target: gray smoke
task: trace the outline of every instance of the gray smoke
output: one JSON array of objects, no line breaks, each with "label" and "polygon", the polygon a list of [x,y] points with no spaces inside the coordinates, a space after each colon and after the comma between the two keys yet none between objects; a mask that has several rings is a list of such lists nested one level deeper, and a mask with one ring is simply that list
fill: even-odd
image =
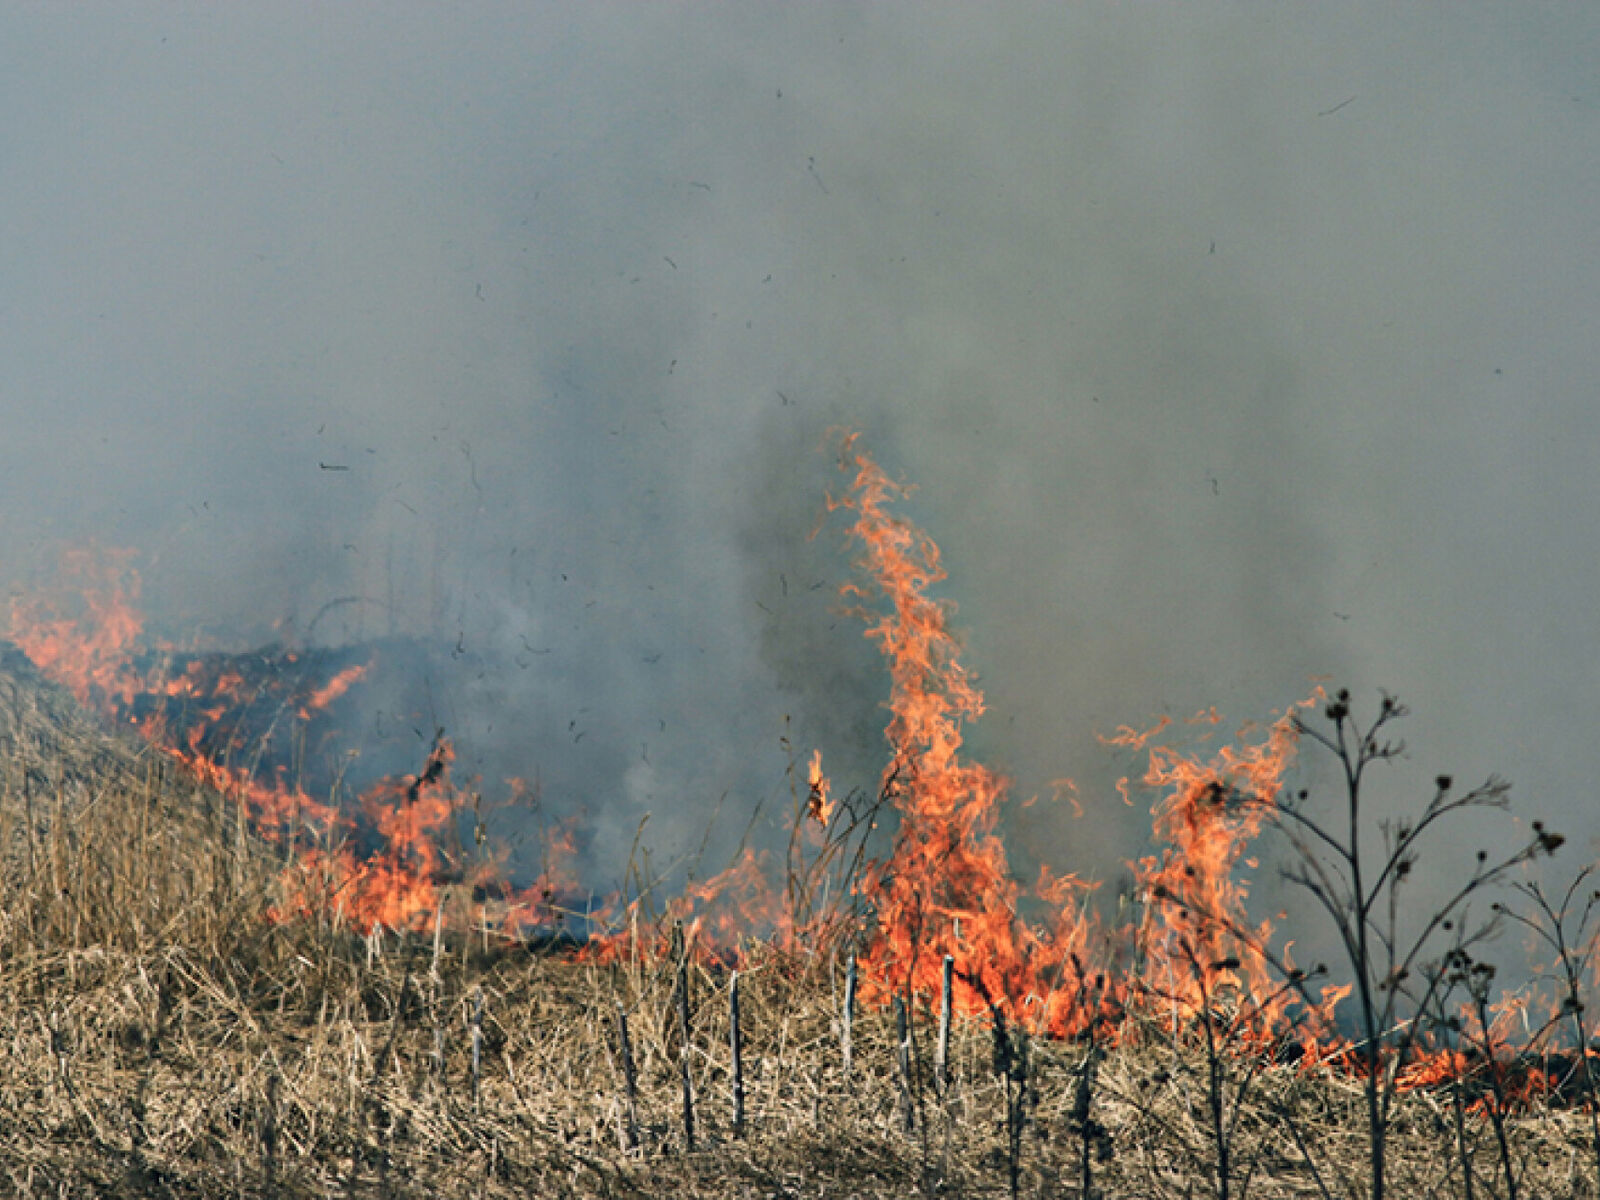
[{"label": "gray smoke", "polygon": [[1047,801],[1012,814],[1014,856],[1110,879],[1141,846],[1147,814],[1120,805],[1110,781],[1136,766],[1094,735],[1216,705],[1234,722],[1272,714],[1328,675],[1370,698],[1388,687],[1416,709],[1397,798],[1439,772],[1512,777],[1522,808],[1593,848],[1591,723],[1600,693],[1594,610],[1600,213],[1600,13],[1591,6],[1177,4],[990,6],[737,5],[120,7],[113,12],[14,6],[2,13],[0,400],[6,418],[0,568],[13,590],[43,577],[63,541],[138,547],[153,624],[172,637],[426,638],[470,665],[391,703],[457,734],[467,771],[537,779],[550,812],[585,812],[597,884],[614,880],[644,814],[661,861],[700,845],[725,860],[759,804],[758,834],[787,800],[784,745],[822,748],[839,787],[872,786],[880,762],[885,676],[836,597],[849,565],[837,519],[812,539],[834,471],[826,431],[856,427],[893,473],[920,486],[905,509],[938,539],[991,710],[972,743],[1029,797],[1073,776],[1093,819]]}]

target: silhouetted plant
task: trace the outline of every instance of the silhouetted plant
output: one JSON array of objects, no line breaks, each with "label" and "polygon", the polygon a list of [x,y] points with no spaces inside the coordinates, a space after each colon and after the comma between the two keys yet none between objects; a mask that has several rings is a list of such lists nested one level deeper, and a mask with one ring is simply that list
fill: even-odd
[{"label": "silhouetted plant", "polygon": [[[1507,1117],[1514,1106],[1510,1074],[1510,1050],[1492,1015],[1496,966],[1474,957],[1465,940],[1460,938],[1440,962],[1425,967],[1429,1010],[1423,1014],[1426,1025],[1445,1034],[1440,1053],[1453,1053],[1458,1057],[1449,1074],[1456,1151],[1462,1171],[1465,1200],[1474,1199],[1477,1177],[1474,1140],[1468,1138],[1467,1113],[1483,1116],[1493,1134],[1498,1167],[1497,1178],[1483,1181],[1491,1197],[1517,1200],[1521,1194],[1520,1177],[1508,1130]],[[1493,928],[1493,924],[1478,927],[1482,932]],[[1459,1010],[1455,1006],[1457,997],[1463,998]],[[1504,1191],[1496,1184],[1503,1179]]]},{"label": "silhouetted plant", "polygon": [[[1096,1200],[1101,1194],[1094,1184],[1095,1164],[1109,1162],[1114,1152],[1113,1134],[1095,1115],[1093,1106],[1099,1068],[1106,1055],[1105,1047],[1097,1041],[1091,1043],[1076,1072],[1073,1105],[1068,1118],[1068,1132],[1077,1141],[1081,1200]],[[1015,1136],[1020,1137],[1020,1128]]]},{"label": "silhouetted plant", "polygon": [[[1455,793],[1448,775],[1436,778],[1434,794],[1416,818],[1380,822],[1381,850],[1374,852],[1361,833],[1368,768],[1401,756],[1405,743],[1388,739],[1388,727],[1408,712],[1396,699],[1384,693],[1376,716],[1364,726],[1354,714],[1348,691],[1342,690],[1322,709],[1326,725],[1314,725],[1295,715],[1296,732],[1332,753],[1341,770],[1342,795],[1339,808],[1330,819],[1310,815],[1305,790],[1275,808],[1276,823],[1295,853],[1285,877],[1308,891],[1332,922],[1351,972],[1368,1135],[1370,1200],[1384,1200],[1386,1179],[1386,1146],[1396,1088],[1396,1070],[1415,1047],[1420,1025],[1409,1018],[1429,1010],[1433,994],[1444,985],[1445,972],[1423,969],[1440,934],[1450,931],[1472,897],[1502,881],[1512,869],[1558,848],[1563,839],[1534,821],[1532,839],[1509,856],[1491,862],[1487,851],[1479,851],[1470,873],[1422,920],[1420,929],[1400,929],[1400,898],[1416,867],[1422,836],[1446,817],[1476,809],[1507,807],[1509,785],[1495,776],[1471,791]],[[1458,943],[1473,944],[1484,926],[1458,934]]]},{"label": "silhouetted plant", "polygon": [[[1595,1171],[1594,1186],[1600,1190],[1600,1114],[1597,1110],[1597,1082],[1591,1057],[1590,1034],[1585,1021],[1586,1006],[1583,998],[1582,975],[1585,968],[1593,969],[1598,931],[1590,928],[1591,919],[1600,911],[1600,889],[1589,887],[1597,867],[1592,863],[1577,874],[1564,892],[1558,905],[1551,902],[1538,881],[1518,881],[1513,888],[1532,902],[1532,911],[1525,913],[1505,906],[1501,910],[1507,917],[1528,929],[1556,955],[1549,969],[1562,995],[1553,1023],[1569,1025],[1576,1065],[1573,1073],[1588,1112]],[[1574,910],[1574,904],[1587,887],[1580,909]]]},{"label": "silhouetted plant", "polygon": [[[1303,1025],[1309,1008],[1284,1004],[1293,994],[1306,998],[1309,979],[1327,974],[1320,964],[1312,973],[1294,969],[1263,945],[1254,933],[1219,915],[1202,913],[1163,890],[1154,898],[1179,910],[1172,924],[1178,960],[1185,964],[1199,1002],[1195,1003],[1194,994],[1167,995],[1152,987],[1150,995],[1187,1010],[1198,1033],[1204,1055],[1207,1134],[1210,1145],[1209,1169],[1218,1200],[1241,1200],[1247,1194],[1260,1151],[1241,1164],[1235,1154],[1239,1120],[1254,1084],[1272,1060],[1274,1049],[1288,1044]],[[1211,962],[1203,951],[1217,940],[1194,928],[1208,924],[1260,955],[1284,976],[1284,982],[1263,997],[1255,996],[1237,974],[1241,965],[1237,956]]]}]

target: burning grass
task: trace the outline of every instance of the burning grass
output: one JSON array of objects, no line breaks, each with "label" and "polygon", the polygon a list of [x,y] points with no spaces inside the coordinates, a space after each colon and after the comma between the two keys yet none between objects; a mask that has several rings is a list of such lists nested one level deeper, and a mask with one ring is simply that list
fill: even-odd
[{"label": "burning grass", "polygon": [[[874,794],[835,794],[817,753],[794,765],[791,837],[782,858],[746,851],[728,871],[665,900],[637,876],[633,894],[582,909],[583,936],[554,937],[576,887],[556,836],[534,886],[511,890],[491,846],[451,847],[449,834],[482,797],[453,783],[442,736],[416,774],[380,782],[353,803],[252,765],[245,718],[295,730],[358,683],[367,667],[349,662],[319,679],[295,652],[188,658],[181,669],[137,666],[137,583],[119,560],[71,559],[83,596],[21,602],[13,616],[27,653],[0,652],[0,1030],[11,1050],[0,1076],[0,1179],[21,1194],[800,1196],[805,1195],[1313,1196],[1594,1197],[1600,1154],[1584,1012],[1592,908],[1526,887],[1523,920],[1558,951],[1560,1007],[1514,1049],[1504,1025],[1536,1000],[1497,1001],[1465,903],[1561,841],[1537,824],[1527,846],[1465,872],[1461,890],[1415,930],[1396,923],[1424,831],[1464,808],[1501,805],[1505,786],[1439,790],[1417,819],[1364,842],[1356,833],[1365,769],[1399,752],[1385,737],[1404,709],[1390,699],[1362,726],[1344,693],[1292,707],[1256,736],[1196,756],[1127,730],[1115,740],[1148,753],[1157,851],[1131,864],[1136,890],[1118,923],[1099,918],[1081,881],[1045,874],[1030,891],[1013,878],[998,827],[1007,781],[963,754],[963,729],[984,711],[934,587],[945,577],[934,542],[891,510],[901,489],[847,438],[839,448],[850,486],[830,507],[848,513],[862,581],[849,590],[891,672],[889,758]],[[1249,908],[1245,867],[1266,828],[1283,837],[1295,879],[1338,929],[1348,962],[1302,969]],[[1302,741],[1318,742],[1344,769],[1348,813],[1323,814],[1284,786]],[[871,832],[893,810],[887,847]]]},{"label": "burning grass", "polygon": [[[0,1035],[9,1050],[0,1066],[0,1188],[21,1195],[811,1196],[1006,1195],[1014,1156],[1021,1195],[1076,1196],[1087,1165],[1102,1196],[1179,1197],[1209,1194],[1208,1058],[1198,1029],[1130,1019],[1113,1044],[1087,1038],[1014,1040],[1025,1069],[1006,1073],[990,1018],[955,1019],[942,1092],[934,1070],[936,1012],[914,998],[905,1077],[891,1008],[864,1008],[853,1020],[849,1074],[841,1056],[844,966],[837,945],[804,953],[748,944],[740,971],[746,1128],[735,1137],[731,1103],[728,969],[690,955],[688,1055],[676,1019],[677,960],[644,940],[606,964],[535,952],[495,936],[361,935],[266,919],[278,866],[257,842],[237,839],[225,813],[207,819],[208,796],[103,736],[22,721],[0,805],[9,825],[0,967]],[[1234,1114],[1233,1146],[1256,1197],[1318,1196],[1318,1174],[1336,1196],[1364,1164],[1361,1081],[1339,1069],[1239,1054],[1221,1061],[1228,1073],[1257,1072],[1256,1084]],[[1512,1118],[1509,1135],[1527,1196],[1590,1196],[1582,1113],[1540,1104]],[[1441,1164],[1452,1130],[1448,1090],[1411,1090],[1397,1106],[1390,1172],[1397,1195],[1461,1195]],[[632,1127],[618,1033],[617,1012],[626,1013],[637,1088]],[[688,1061],[698,1148],[685,1148],[681,1067]],[[44,715],[61,697],[9,674],[10,697],[35,696]],[[1480,1130],[1474,1153],[1492,1179],[1495,1154]]]}]

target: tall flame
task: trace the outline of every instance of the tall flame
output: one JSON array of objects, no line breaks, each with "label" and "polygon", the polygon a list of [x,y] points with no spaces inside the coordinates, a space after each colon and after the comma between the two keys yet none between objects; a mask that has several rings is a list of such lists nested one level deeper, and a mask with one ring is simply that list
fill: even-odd
[{"label": "tall flame", "polygon": [[850,535],[861,551],[858,565],[870,583],[845,588],[868,620],[867,636],[877,643],[888,663],[891,683],[887,737],[892,751],[880,788],[901,814],[890,857],[871,865],[859,887],[877,913],[877,937],[867,953],[871,979],[884,982],[862,989],[869,999],[876,988],[931,990],[940,978],[943,956],[952,956],[958,979],[957,1002],[968,1011],[999,1002],[1014,1006],[1028,1000],[1045,1008],[1049,1025],[1067,1017],[1047,1010],[1059,992],[1045,979],[1040,962],[1047,957],[1053,969],[1086,948],[1088,925],[1076,903],[1081,887],[1073,880],[1051,880],[1051,896],[1062,916],[1053,934],[1028,929],[1018,919],[1019,891],[996,828],[1008,781],[987,767],[962,757],[963,729],[984,713],[984,700],[963,662],[950,623],[953,605],[928,595],[947,576],[934,540],[888,507],[910,489],[891,480],[850,434],[842,441],[841,464],[854,475],[847,495],[829,500],[829,509],[854,512]]}]

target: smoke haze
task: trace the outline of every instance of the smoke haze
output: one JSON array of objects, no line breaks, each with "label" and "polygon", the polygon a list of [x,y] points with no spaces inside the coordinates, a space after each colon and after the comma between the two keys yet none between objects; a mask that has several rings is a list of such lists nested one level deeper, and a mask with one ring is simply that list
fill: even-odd
[{"label": "smoke haze", "polygon": [[0,576],[15,590],[43,576],[63,541],[137,547],[153,626],[243,647],[279,632],[328,644],[395,633],[430,639],[473,666],[429,682],[428,711],[460,739],[465,770],[538,779],[551,810],[586,812],[591,865],[615,877],[642,816],[664,856],[710,841],[725,856],[756,809],[785,801],[783,748],[820,746],[838,787],[874,786],[888,681],[836,595],[849,570],[839,522],[819,524],[825,489],[843,485],[823,444],[830,427],[857,428],[891,473],[919,485],[906,510],[938,540],[990,710],[973,745],[1028,797],[1071,775],[1093,818],[1047,801],[1012,813],[1014,854],[1107,879],[1141,846],[1147,815],[1121,805],[1109,783],[1131,767],[1093,736],[1216,705],[1233,721],[1271,715],[1328,675],[1370,701],[1389,688],[1415,709],[1394,794],[1437,773],[1509,776],[1523,815],[1543,816],[1589,852],[1600,651],[1595,624],[1600,352],[1600,11],[1591,6],[1147,4],[982,6],[741,5],[8,7],[1,15],[0,404],[5,420]]}]

